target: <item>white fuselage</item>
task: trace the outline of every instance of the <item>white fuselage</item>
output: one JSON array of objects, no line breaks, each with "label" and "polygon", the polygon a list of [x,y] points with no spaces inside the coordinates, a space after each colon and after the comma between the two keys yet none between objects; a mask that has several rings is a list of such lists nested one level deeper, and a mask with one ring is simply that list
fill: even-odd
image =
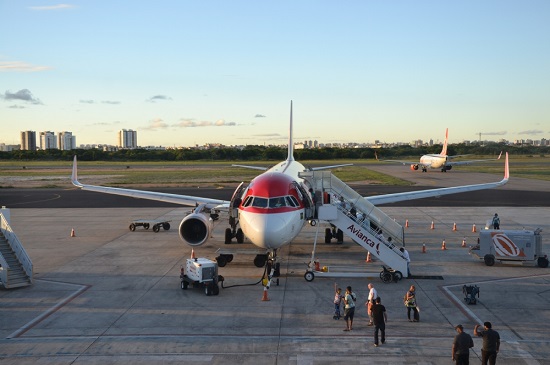
[{"label": "white fuselage", "polygon": [[447,161],[447,156],[437,155],[423,155],[420,159],[420,164],[427,167],[434,169],[440,169],[445,166],[445,165]]}]

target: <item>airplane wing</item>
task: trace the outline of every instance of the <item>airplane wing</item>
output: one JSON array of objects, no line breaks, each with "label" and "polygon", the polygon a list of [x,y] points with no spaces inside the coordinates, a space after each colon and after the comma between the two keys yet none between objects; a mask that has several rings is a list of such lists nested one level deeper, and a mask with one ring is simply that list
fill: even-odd
[{"label": "airplane wing", "polygon": [[348,164],[343,164],[327,166],[317,167],[310,168],[311,171],[316,171],[330,169],[342,167],[350,166],[354,165],[350,163]]},{"label": "airplane wing", "polygon": [[448,156],[448,160],[446,164],[448,166],[468,165],[474,163],[480,162],[495,161],[500,159],[502,154],[502,152],[501,151],[499,155],[497,158],[493,159],[481,159],[477,160],[459,161],[450,161],[450,159],[463,156],[463,155]]},{"label": "airplane wing", "polygon": [[395,160],[379,159],[376,153],[375,152],[375,157],[377,161],[382,162],[398,163],[404,165],[416,165],[426,167],[426,168],[430,166],[429,164],[423,164],[418,161],[413,161]]},{"label": "airplane wing", "polygon": [[437,197],[445,195],[494,188],[504,185],[509,181],[509,168],[508,153],[505,154],[505,167],[504,176],[502,180],[498,182],[469,185],[454,187],[434,189],[424,190],[412,192],[407,192],[374,196],[364,198],[375,205],[391,203],[402,201],[433,197]]},{"label": "airplane wing", "polygon": [[83,190],[105,193],[143,199],[154,200],[188,206],[195,206],[198,204],[204,204],[208,208],[213,208],[223,210],[228,210],[230,202],[222,200],[200,197],[183,195],[164,193],[122,188],[107,187],[83,184],[78,181],[77,172],[77,159],[75,155],[74,159],[71,180],[73,185]]},{"label": "airplane wing", "polygon": [[257,170],[266,171],[269,169],[265,167],[255,166],[246,165],[232,164],[233,167],[239,167],[251,169]]}]

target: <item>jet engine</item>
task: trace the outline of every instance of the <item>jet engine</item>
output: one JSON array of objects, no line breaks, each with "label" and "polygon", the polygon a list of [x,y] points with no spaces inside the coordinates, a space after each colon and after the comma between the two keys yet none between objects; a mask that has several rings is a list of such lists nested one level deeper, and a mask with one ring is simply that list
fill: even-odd
[{"label": "jet engine", "polygon": [[418,170],[419,167],[418,164],[411,164],[410,169],[415,171]]},{"label": "jet engine", "polygon": [[213,226],[213,220],[208,215],[201,213],[195,213],[195,212],[186,216],[181,222],[179,226],[179,236],[184,242],[191,246],[199,246],[206,242],[210,236]]}]

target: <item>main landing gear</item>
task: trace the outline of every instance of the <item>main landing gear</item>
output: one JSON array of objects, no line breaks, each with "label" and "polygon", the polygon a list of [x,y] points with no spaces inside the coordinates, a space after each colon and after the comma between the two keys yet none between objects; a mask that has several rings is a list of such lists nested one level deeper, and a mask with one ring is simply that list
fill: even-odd
[{"label": "main landing gear", "polygon": [[332,238],[336,238],[338,244],[342,244],[344,235],[342,230],[339,229],[333,225],[331,225],[331,228],[326,228],[325,231],[325,243],[331,243]]}]

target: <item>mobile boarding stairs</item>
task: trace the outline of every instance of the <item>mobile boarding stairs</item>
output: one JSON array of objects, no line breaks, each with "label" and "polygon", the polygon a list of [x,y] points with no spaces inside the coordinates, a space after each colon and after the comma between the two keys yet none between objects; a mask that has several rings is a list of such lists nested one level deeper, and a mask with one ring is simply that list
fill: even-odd
[{"label": "mobile boarding stairs", "polygon": [[[407,261],[399,248],[404,245],[404,232],[403,227],[343,182],[337,178],[329,171],[307,171],[299,174],[315,192],[317,217],[321,221],[325,221],[341,230],[356,243],[364,248],[372,255],[388,266],[394,278],[398,280],[407,275]],[[313,267],[313,252],[310,267],[304,276],[307,281],[312,281],[315,275],[321,275],[329,273]],[[386,270],[380,276],[385,281],[382,277]]]},{"label": "mobile boarding stairs", "polygon": [[7,289],[19,287],[27,286],[32,284],[33,266],[29,257],[9,224],[9,210],[3,207],[0,212],[0,285]]}]

